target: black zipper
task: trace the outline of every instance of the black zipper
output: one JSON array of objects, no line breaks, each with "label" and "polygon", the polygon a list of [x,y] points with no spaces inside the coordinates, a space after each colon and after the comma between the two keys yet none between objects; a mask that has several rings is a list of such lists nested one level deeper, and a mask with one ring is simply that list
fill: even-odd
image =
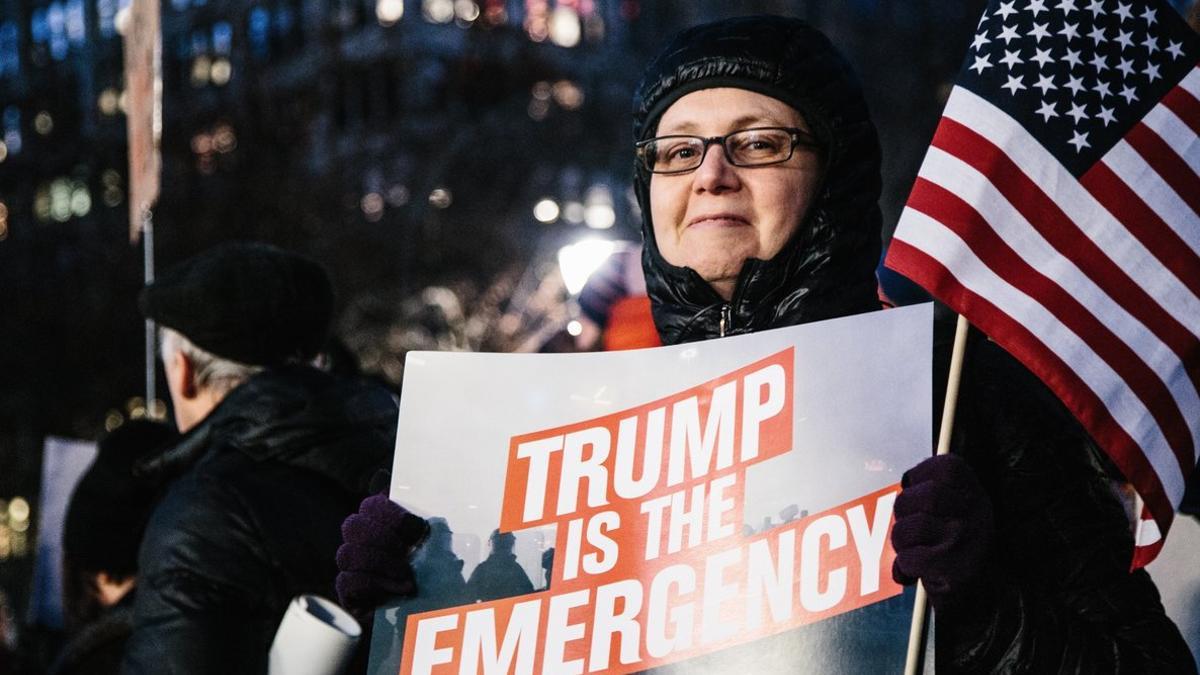
[{"label": "black zipper", "polygon": [[731,326],[731,304],[726,303],[721,306],[720,312],[719,329],[719,337],[724,337]]}]

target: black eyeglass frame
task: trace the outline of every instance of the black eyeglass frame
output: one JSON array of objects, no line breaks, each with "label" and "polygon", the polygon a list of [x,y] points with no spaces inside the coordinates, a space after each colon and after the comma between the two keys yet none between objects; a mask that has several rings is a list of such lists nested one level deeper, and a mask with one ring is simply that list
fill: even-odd
[{"label": "black eyeglass frame", "polygon": [[[821,149],[815,138],[808,132],[800,128],[768,126],[769,127],[754,127],[736,130],[722,136],[705,137],[685,134],[674,134],[649,138],[635,143],[635,154],[641,167],[652,174],[665,175],[682,175],[696,170],[703,164],[710,146],[719,143],[726,159],[731,165],[742,168],[751,168],[774,165],[789,161],[793,157],[797,146],[817,150]],[[790,149],[785,157],[767,162],[748,164],[735,161],[726,142],[732,136],[743,133],[757,131],[784,131],[790,135]],[[656,143],[673,139],[691,139],[698,140],[704,145],[696,166],[690,168],[670,171],[655,170],[650,164],[647,148]]]}]

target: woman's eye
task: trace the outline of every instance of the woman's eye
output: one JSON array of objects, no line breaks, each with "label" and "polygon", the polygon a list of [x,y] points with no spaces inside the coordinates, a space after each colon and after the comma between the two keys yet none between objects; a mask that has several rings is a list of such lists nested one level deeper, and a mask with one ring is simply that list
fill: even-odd
[{"label": "woman's eye", "polygon": [[761,152],[774,151],[778,149],[779,145],[774,139],[759,137],[747,139],[740,144],[740,149],[755,152]]}]

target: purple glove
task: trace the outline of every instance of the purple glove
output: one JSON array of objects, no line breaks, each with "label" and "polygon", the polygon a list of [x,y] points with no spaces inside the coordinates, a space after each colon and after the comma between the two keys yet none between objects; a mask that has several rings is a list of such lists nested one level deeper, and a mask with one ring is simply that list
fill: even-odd
[{"label": "purple glove", "polygon": [[968,462],[956,455],[943,455],[926,459],[903,475],[901,492],[895,501],[895,522],[891,537],[897,556],[893,565],[893,580],[907,586],[921,579],[932,605],[938,610],[972,601],[980,588],[994,536],[991,501]]},{"label": "purple glove", "polygon": [[367,498],[362,502],[357,513],[350,515],[342,524],[343,543],[337,551],[336,560],[339,570],[336,582],[336,589],[341,605],[357,616],[365,616],[394,597],[412,595],[416,592],[412,568],[409,562],[410,553],[428,534],[428,526],[425,520],[410,513],[382,493]]}]

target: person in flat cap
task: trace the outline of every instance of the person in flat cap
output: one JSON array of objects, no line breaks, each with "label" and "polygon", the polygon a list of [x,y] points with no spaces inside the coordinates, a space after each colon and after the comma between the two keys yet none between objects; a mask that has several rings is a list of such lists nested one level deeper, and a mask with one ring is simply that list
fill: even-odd
[{"label": "person in flat cap", "polygon": [[303,256],[260,243],[233,243],[208,250],[173,267],[144,289],[140,301],[144,314],[160,326],[162,359],[176,423],[183,436],[175,446],[136,465],[140,474],[169,482],[149,521],[139,556],[139,577],[133,629],[122,663],[123,673],[265,673],[271,641],[290,599],[303,593],[333,596],[340,523],[368,493],[372,476],[390,462],[398,405],[387,390],[356,380],[341,379],[312,365],[330,331],[334,304],[332,285],[323,267]]}]

